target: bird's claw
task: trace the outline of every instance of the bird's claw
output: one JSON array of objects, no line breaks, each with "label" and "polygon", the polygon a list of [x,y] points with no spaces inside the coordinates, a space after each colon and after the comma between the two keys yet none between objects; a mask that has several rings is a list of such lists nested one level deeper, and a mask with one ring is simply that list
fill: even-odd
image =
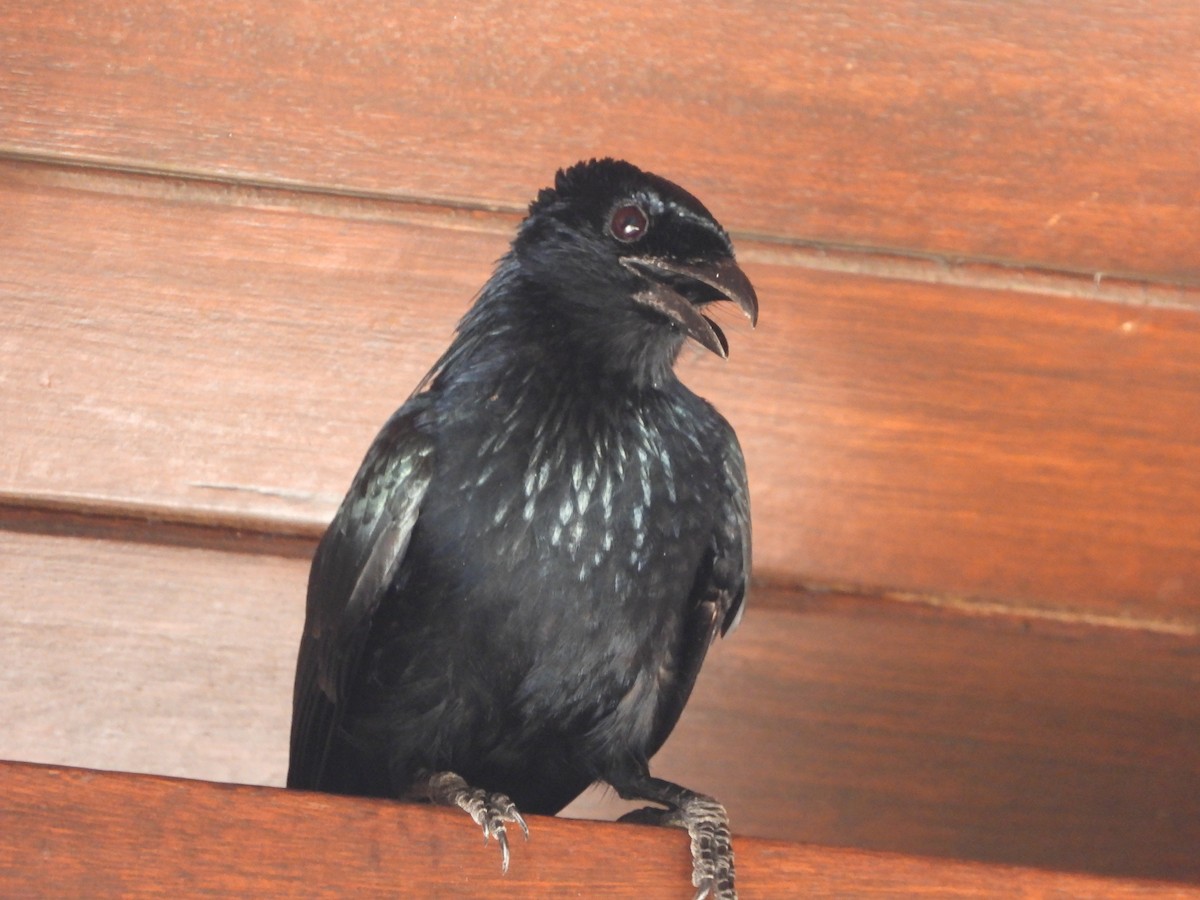
[{"label": "bird's claw", "polygon": [[519,825],[527,841],[529,836],[529,827],[513,802],[505,794],[488,792],[480,788],[471,787],[460,777],[451,773],[441,773],[441,783],[431,785],[436,790],[441,789],[433,798],[449,805],[457,806],[469,814],[475,823],[481,826],[486,844],[494,835],[501,850],[502,858],[502,872],[507,873],[511,861],[506,823]]},{"label": "bird's claw", "polygon": [[693,884],[696,890],[692,900],[736,900],[737,894],[734,885],[734,864],[731,838],[727,815],[722,804],[713,798],[703,795],[690,793],[679,806],[670,808],[648,807],[634,810],[620,817],[620,822],[675,827],[686,829],[690,837],[693,866]]},{"label": "bird's claw", "polygon": [[492,836],[496,837],[502,853],[502,872],[507,873],[509,867],[510,855],[506,823],[514,823],[520,826],[526,840],[530,837],[527,824],[511,800],[504,794],[484,794],[484,806],[482,816],[478,817],[472,812],[472,818],[482,827],[485,843],[489,842]]}]

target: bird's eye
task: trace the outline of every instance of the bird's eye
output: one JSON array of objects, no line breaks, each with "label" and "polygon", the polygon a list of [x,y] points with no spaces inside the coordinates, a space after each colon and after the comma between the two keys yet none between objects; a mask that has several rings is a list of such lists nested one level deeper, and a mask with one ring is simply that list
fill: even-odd
[{"label": "bird's eye", "polygon": [[609,229],[613,237],[624,243],[632,243],[643,237],[648,229],[648,217],[642,208],[636,204],[629,203],[618,207],[612,213],[609,224]]}]

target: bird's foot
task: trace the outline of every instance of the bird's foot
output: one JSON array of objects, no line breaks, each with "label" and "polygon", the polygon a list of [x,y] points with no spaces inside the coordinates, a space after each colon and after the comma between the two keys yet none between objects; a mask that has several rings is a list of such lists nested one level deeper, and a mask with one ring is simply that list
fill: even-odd
[{"label": "bird's foot", "polygon": [[506,873],[509,866],[510,854],[506,824],[513,823],[520,827],[527,840],[529,835],[528,826],[515,805],[505,794],[493,793],[471,786],[460,776],[452,772],[440,772],[427,774],[419,783],[414,790],[432,802],[440,805],[455,806],[467,812],[482,829],[486,843],[494,836],[499,844],[502,855],[502,871]]},{"label": "bird's foot", "polygon": [[737,894],[734,885],[734,862],[728,816],[722,804],[713,798],[703,795],[696,795],[684,803],[677,813],[691,840],[693,863],[693,884],[697,887],[696,900],[709,897],[713,900],[736,900]]},{"label": "bird's foot", "polygon": [[734,860],[727,814],[722,804],[712,797],[685,791],[677,806],[665,809],[650,807],[632,811],[621,817],[620,821],[685,828],[690,837],[693,866],[692,880],[696,890],[693,900],[738,900],[734,882]]}]

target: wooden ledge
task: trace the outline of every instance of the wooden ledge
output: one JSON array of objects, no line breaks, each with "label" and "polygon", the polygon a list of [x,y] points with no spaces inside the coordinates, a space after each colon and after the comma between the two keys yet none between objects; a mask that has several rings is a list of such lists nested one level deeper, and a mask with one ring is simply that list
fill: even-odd
[{"label": "wooden ledge", "polygon": [[[120,895],[355,896],[368,895],[555,898],[587,895],[614,898],[685,898],[688,894],[687,841],[672,830],[534,817],[528,843],[517,839],[509,874],[501,875],[497,848],[483,846],[476,829],[456,811],[264,788],[12,762],[0,764],[0,896],[90,896]],[[742,897],[899,896],[1040,897],[1200,897],[1200,886],[1125,880],[739,838],[736,843]]]}]

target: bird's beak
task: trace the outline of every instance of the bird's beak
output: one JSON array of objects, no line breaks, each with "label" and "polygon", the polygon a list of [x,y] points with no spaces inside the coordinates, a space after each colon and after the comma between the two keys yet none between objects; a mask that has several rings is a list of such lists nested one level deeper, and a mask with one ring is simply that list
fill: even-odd
[{"label": "bird's beak", "polygon": [[633,295],[634,302],[663,315],[676,324],[688,337],[724,359],[728,357],[728,343],[721,329],[700,311],[708,304],[726,300],[735,303],[749,318],[752,325],[757,324],[758,304],[756,293],[748,278],[732,258],[706,263],[690,264],[650,257],[627,257],[621,260],[622,264],[645,278],[647,286]]}]

